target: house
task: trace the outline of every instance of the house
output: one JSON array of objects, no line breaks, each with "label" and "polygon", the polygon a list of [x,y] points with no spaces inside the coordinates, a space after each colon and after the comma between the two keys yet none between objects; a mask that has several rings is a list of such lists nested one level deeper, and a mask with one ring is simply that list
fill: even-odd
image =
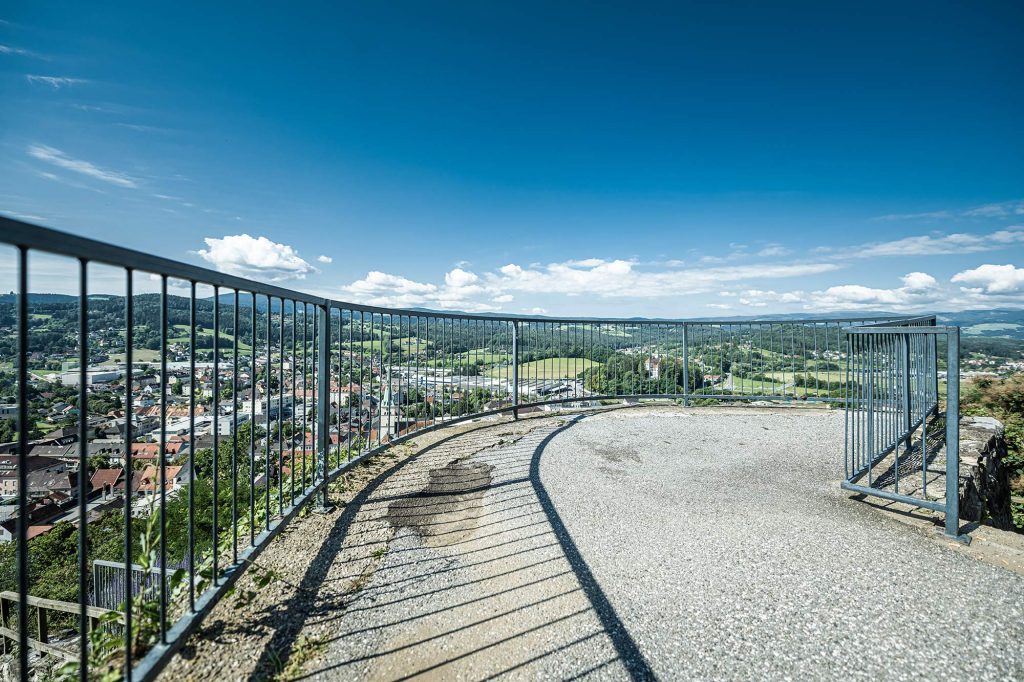
[{"label": "house", "polygon": [[[146,496],[157,495],[160,489],[159,470],[156,466],[146,466],[142,473],[135,478],[138,482],[138,486],[133,486],[133,492]],[[169,493],[187,483],[188,470],[186,466],[164,466],[164,473],[166,486],[165,494]]]},{"label": "house", "polygon": [[70,497],[74,495],[78,476],[69,472],[63,466],[58,469],[54,467],[39,469],[28,473],[27,478],[29,496],[46,496],[53,493],[61,493]]},{"label": "house", "polygon": [[658,380],[660,377],[660,371],[661,361],[659,355],[655,353],[646,360],[645,367],[651,379]]},{"label": "house", "polygon": [[[18,495],[18,455],[0,455],[0,496],[6,497]],[[67,464],[49,457],[30,456],[26,458],[27,474],[30,478],[34,473],[41,471],[55,475],[67,473]],[[33,481],[30,480],[29,490],[33,490]]]},{"label": "house", "polygon": [[123,486],[124,468],[111,468],[109,469],[97,469],[90,480],[90,491],[93,493],[99,493],[102,498],[106,498],[113,495],[115,491],[119,489],[123,490]]},{"label": "house", "polygon": [[41,444],[60,445],[65,445],[74,442],[78,440],[78,432],[79,430],[77,426],[71,426],[58,429],[47,434],[37,442]]}]

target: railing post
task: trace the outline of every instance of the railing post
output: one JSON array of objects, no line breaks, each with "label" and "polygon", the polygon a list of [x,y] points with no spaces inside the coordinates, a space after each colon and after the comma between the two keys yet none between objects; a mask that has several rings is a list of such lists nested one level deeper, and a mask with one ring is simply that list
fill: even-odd
[{"label": "railing post", "polygon": [[317,408],[316,415],[318,428],[316,448],[318,452],[316,471],[323,483],[323,487],[319,508],[323,513],[333,508],[329,501],[326,480],[328,472],[327,460],[329,441],[329,418],[330,364],[329,360],[330,350],[330,316],[327,304],[321,304],[317,306],[318,324],[318,340],[319,352],[317,356],[317,377],[316,381],[317,393]]},{"label": "railing post", "polygon": [[947,396],[946,419],[946,508],[945,533],[954,538],[959,536],[959,388],[959,354],[960,350],[959,327],[949,327],[947,334]]},{"label": "railing post", "polygon": [[911,360],[910,339],[910,333],[901,334],[902,356],[902,378],[904,423],[903,425],[906,435],[905,441],[908,451],[911,445],[911,435],[910,435],[912,419],[910,364]]},{"label": "railing post", "polygon": [[684,367],[683,384],[683,406],[689,406],[689,374],[688,351],[688,325],[684,322],[682,327],[683,335],[683,363]]},{"label": "railing post", "polygon": [[[929,369],[932,381],[932,394],[928,400],[935,402],[930,407],[938,414],[938,368],[939,344],[937,335],[933,335],[931,341],[931,365]],[[931,326],[935,326],[934,320]]]},{"label": "railing post", "polygon": [[512,320],[512,382],[513,394],[512,398],[513,402],[513,416],[515,420],[519,420],[519,380],[518,376],[519,366],[519,345],[518,340],[519,324],[519,320]]}]

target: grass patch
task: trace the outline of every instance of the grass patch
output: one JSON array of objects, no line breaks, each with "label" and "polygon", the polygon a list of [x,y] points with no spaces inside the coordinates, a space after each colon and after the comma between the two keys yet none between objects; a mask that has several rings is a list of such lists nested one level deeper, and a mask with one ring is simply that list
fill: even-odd
[{"label": "grass patch", "polygon": [[[556,357],[524,363],[519,366],[519,376],[520,380],[575,378],[589,368],[601,366],[603,364],[588,359],[561,357]],[[507,368],[496,368],[487,373],[492,377],[504,377],[508,370]]]}]

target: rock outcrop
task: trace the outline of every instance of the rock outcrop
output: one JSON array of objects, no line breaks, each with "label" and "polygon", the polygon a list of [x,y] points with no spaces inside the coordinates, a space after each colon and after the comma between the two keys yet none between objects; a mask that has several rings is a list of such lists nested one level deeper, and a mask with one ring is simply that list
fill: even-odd
[{"label": "rock outcrop", "polygon": [[1008,452],[1002,423],[992,417],[964,417],[960,423],[960,437],[959,496],[961,519],[971,521],[986,521],[994,527],[1005,530],[1013,530],[1010,497],[1009,472],[1003,461]]}]

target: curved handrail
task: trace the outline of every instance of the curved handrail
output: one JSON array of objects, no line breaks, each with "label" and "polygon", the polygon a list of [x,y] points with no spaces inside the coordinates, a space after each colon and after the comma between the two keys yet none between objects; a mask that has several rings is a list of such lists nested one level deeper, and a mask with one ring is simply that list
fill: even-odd
[{"label": "curved handrail", "polygon": [[[623,400],[800,400],[849,403],[849,372],[843,381],[845,332],[935,324],[935,316],[864,316],[754,320],[551,317],[390,308],[343,302],[204,268],[0,216],[0,242],[17,247],[19,270],[16,316],[18,333],[19,444],[18,595],[29,596],[26,474],[29,454],[29,254],[37,251],[77,260],[80,324],[77,332],[79,405],[88,405],[90,346],[88,265],[96,263],[123,269],[126,279],[124,329],[136,329],[132,274],[145,271],[159,278],[159,416],[156,440],[163,463],[172,434],[168,430],[170,326],[168,279],[190,282],[188,329],[188,551],[185,557],[187,602],[174,600],[166,570],[159,586],[159,639],[141,661],[126,644],[124,676],[150,680],[262,549],[303,506],[317,500],[325,504],[329,483],[353,466],[396,443],[467,420],[559,404]],[[212,313],[212,474],[203,473],[214,486],[230,486],[231,508],[227,519],[195,506],[197,437],[207,428],[197,422],[198,316]],[[133,419],[134,332],[125,338],[125,490],[133,490],[133,444],[143,427]],[[167,466],[160,466],[154,494],[158,566],[169,566],[165,538],[180,530],[166,526]],[[87,666],[88,548],[80,532],[79,591],[82,613],[79,629],[80,666]],[[124,577],[131,575],[136,511],[130,491],[124,498]],[[212,547],[196,547],[195,514],[212,514]],[[133,603],[147,596],[132,594],[132,581],[125,579],[124,630],[133,633]],[[79,419],[79,470],[88,471],[88,423]],[[20,600],[18,641],[29,642],[27,599]],[[82,475],[77,493],[79,518],[87,518],[88,492]],[[196,285],[214,287],[212,304],[196,297]],[[238,435],[247,421],[252,436],[244,446]],[[246,316],[240,315],[242,293],[252,297]],[[205,587],[199,583],[203,570],[213,575]],[[233,294],[234,302],[222,303],[219,294]],[[259,310],[259,296],[266,299],[266,311]]]}]

